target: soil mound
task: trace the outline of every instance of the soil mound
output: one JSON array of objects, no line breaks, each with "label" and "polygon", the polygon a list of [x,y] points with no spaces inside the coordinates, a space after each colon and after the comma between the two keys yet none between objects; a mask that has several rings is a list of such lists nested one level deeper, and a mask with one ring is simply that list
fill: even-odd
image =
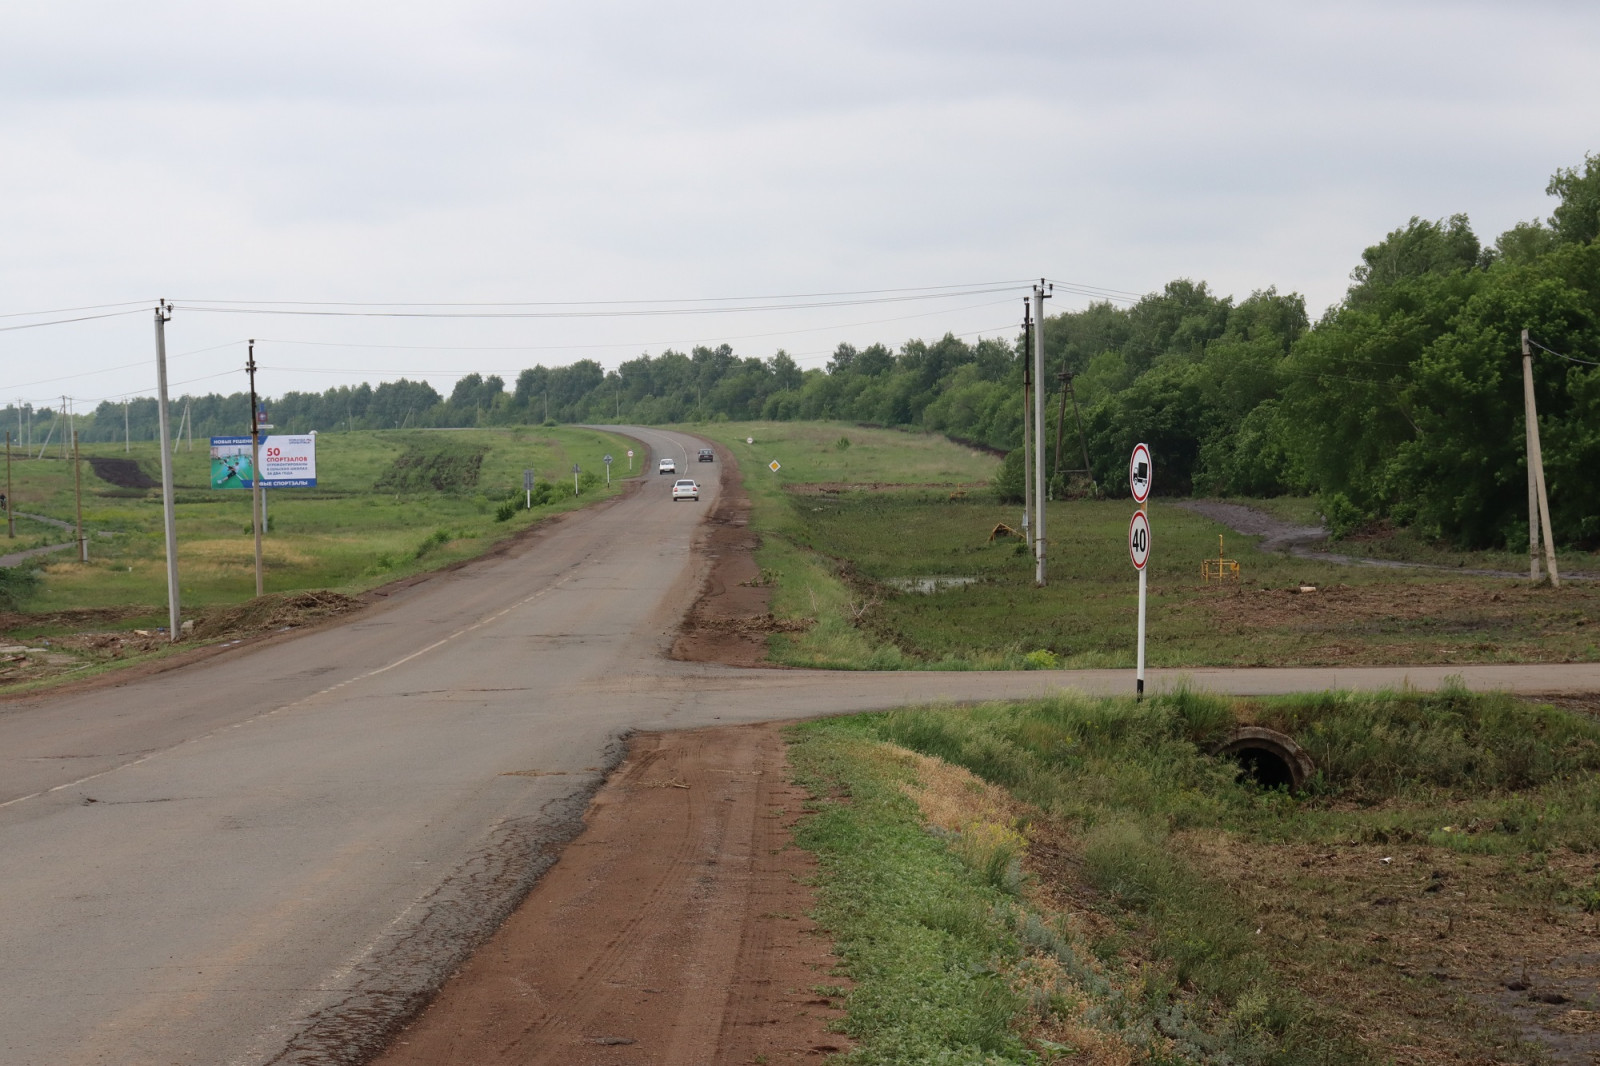
[{"label": "soil mound", "polygon": [[303,625],[311,621],[354,611],[362,606],[361,601],[340,593],[323,590],[309,590],[295,593],[268,594],[239,604],[213,609],[196,620],[195,636],[202,638],[238,635]]},{"label": "soil mound", "polygon": [[159,487],[159,482],[144,471],[136,460],[126,458],[88,457],[95,477],[121,488],[142,490]]}]

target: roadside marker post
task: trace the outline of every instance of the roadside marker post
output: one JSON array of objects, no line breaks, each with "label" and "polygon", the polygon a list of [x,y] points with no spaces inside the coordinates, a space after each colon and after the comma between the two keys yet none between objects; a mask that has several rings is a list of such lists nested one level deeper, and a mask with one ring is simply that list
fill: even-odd
[{"label": "roadside marker post", "polygon": [[1142,506],[1134,513],[1130,522],[1128,541],[1131,560],[1138,573],[1139,586],[1138,597],[1136,670],[1136,700],[1141,701],[1144,693],[1146,660],[1147,570],[1151,547],[1151,535],[1148,517],[1144,506],[1148,501],[1153,480],[1153,464],[1148,447],[1142,442],[1135,446],[1130,459],[1130,488],[1134,501]]},{"label": "roadside marker post", "polygon": [[534,470],[530,469],[524,469],[523,474],[524,487],[526,498],[526,509],[531,509],[531,492],[534,485]]},{"label": "roadside marker post", "polygon": [[574,494],[575,496],[579,495],[579,478],[580,468],[578,463],[574,463],[573,466],[574,488]]},{"label": "roadside marker post", "polygon": [[613,461],[612,455],[608,453],[603,456],[603,461],[605,465],[607,486],[609,487],[611,483],[611,465]]}]

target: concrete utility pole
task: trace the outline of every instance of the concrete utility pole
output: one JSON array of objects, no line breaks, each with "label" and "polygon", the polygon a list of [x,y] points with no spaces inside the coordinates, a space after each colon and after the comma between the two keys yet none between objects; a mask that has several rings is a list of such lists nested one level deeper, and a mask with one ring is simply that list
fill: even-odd
[{"label": "concrete utility pole", "polygon": [[1555,556],[1537,420],[1533,381],[1529,332],[1526,328],[1521,333],[1522,368],[1525,399],[1525,425],[1529,496],[1530,580],[1539,581],[1539,545],[1541,530],[1544,543],[1544,555],[1552,586],[1559,587],[1559,578]]},{"label": "concrete utility pole", "polygon": [[12,436],[8,430],[6,436],[6,512],[9,538],[15,539],[14,516],[14,504],[12,486],[12,456],[11,452]]},{"label": "concrete utility pole", "polygon": [[1024,509],[1021,528],[1024,539],[1030,550],[1035,550],[1031,531],[1033,506],[1033,471],[1034,453],[1031,427],[1032,347],[1033,323],[1030,300],[1024,298],[1024,348],[1022,360],[1023,374],[1023,409],[1022,413],[1023,433],[1023,465]]},{"label": "concrete utility pole", "polygon": [[129,401],[125,399],[124,404],[125,426],[125,454],[131,453],[131,436],[129,416]]},{"label": "concrete utility pole", "polygon": [[255,384],[256,366],[253,355],[254,340],[250,339],[247,365],[250,393],[250,425],[252,456],[252,513],[254,540],[255,595],[260,598],[264,593],[263,553],[262,546],[262,490],[259,460],[259,419],[257,413],[257,396]]},{"label": "concrete utility pole", "polygon": [[174,489],[168,403],[168,389],[164,327],[171,314],[171,303],[161,300],[155,310],[155,324],[158,384],[158,419],[162,477],[164,530],[169,606],[169,640],[174,643],[180,639],[180,607],[174,501]]},{"label": "concrete utility pole", "polygon": [[1045,279],[1033,288],[1032,303],[1032,315],[1035,325],[1033,333],[1034,429],[1035,456],[1034,491],[1036,510],[1033,534],[1035,539],[1036,569],[1036,586],[1044,587],[1046,583],[1046,562],[1047,548],[1046,525],[1046,465],[1044,460],[1045,423],[1044,400],[1044,301],[1048,296]]},{"label": "concrete utility pole", "polygon": [[83,529],[81,483],[81,466],[78,436],[74,430],[72,434],[72,453],[75,483],[76,519],[76,533],[78,544],[80,562],[88,563],[87,540]]}]

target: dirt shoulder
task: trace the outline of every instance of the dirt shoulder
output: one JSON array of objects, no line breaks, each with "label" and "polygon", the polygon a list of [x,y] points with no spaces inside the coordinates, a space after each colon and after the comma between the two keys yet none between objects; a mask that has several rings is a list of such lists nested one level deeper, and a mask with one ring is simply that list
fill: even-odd
[{"label": "dirt shoulder", "polygon": [[586,826],[516,912],[446,985],[428,1008],[374,1061],[382,1066],[508,1066],[648,1063],[655,1065],[813,1062],[848,1045],[827,1026],[842,1013],[815,986],[836,983],[831,949],[809,920],[814,859],[792,846],[791,833],[807,795],[789,782],[780,727],[763,725],[638,736],[586,815]]},{"label": "dirt shoulder", "polygon": [[771,588],[764,584],[754,555],[760,538],[749,526],[751,502],[743,486],[736,458],[725,448],[716,445],[720,480],[718,503],[696,536],[695,551],[708,561],[709,569],[705,585],[681,624],[672,652],[673,659],[748,667],[767,665],[767,637],[787,627],[770,613]]}]

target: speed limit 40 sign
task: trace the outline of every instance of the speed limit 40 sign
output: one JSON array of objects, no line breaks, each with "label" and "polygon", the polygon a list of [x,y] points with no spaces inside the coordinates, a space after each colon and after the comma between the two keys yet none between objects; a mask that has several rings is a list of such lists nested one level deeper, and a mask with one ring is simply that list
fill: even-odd
[{"label": "speed limit 40 sign", "polygon": [[1135,568],[1141,571],[1145,569],[1149,557],[1151,540],[1149,523],[1144,510],[1135,511],[1130,523],[1128,541],[1131,560]]}]

